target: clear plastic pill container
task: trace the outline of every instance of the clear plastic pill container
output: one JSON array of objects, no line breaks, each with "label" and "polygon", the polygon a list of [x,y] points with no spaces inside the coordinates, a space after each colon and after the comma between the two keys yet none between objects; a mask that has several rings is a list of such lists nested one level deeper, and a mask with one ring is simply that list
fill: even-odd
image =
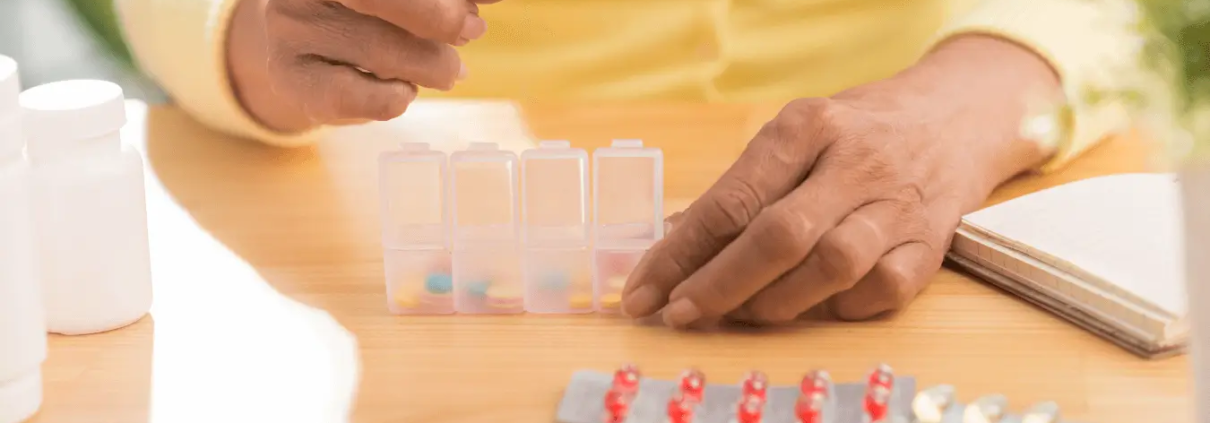
[{"label": "clear plastic pill container", "polygon": [[642,140],[614,140],[610,147],[596,149],[593,154],[593,202],[594,206],[592,267],[595,292],[594,308],[602,313],[615,313],[620,310],[621,294],[628,276],[648,249],[664,236],[663,211],[663,155],[661,149],[644,146]]},{"label": "clear plastic pill container", "polygon": [[588,155],[585,150],[571,147],[569,141],[544,141],[536,148],[525,151],[521,156],[521,213],[522,217],[523,273],[527,311],[533,313],[586,313],[593,311],[593,285],[591,279],[588,166]]},{"label": "clear plastic pill container", "polygon": [[432,149],[426,143],[404,143],[398,150],[385,152],[379,158],[380,192],[383,254],[388,309],[395,314],[450,314],[454,312],[452,267],[450,261],[446,180],[448,169],[446,153]]},{"label": "clear plastic pill container", "polygon": [[450,158],[450,184],[453,246],[452,256],[455,311],[470,314],[512,314],[524,312],[524,285],[521,275],[519,243],[518,158],[516,154],[500,149],[496,143],[473,143],[465,150],[453,153]]}]

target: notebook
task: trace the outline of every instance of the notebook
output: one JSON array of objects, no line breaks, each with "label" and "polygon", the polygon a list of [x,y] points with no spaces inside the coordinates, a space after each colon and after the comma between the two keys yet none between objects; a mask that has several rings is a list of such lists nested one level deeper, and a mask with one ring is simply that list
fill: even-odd
[{"label": "notebook", "polygon": [[1171,174],[1124,174],[1087,179],[1030,194],[963,216],[947,257],[951,262],[990,283],[1070,321],[1142,357],[1157,358],[1184,353],[1190,331],[1186,316],[1183,224],[1177,175]]}]

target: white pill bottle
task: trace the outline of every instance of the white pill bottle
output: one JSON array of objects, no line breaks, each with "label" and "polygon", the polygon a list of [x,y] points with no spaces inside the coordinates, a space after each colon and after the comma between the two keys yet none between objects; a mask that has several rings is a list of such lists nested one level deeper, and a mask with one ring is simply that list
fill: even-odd
[{"label": "white pill bottle", "polygon": [[109,81],[73,80],[51,83],[26,90],[20,96],[29,159],[33,170],[33,204],[40,277],[42,281],[48,332],[74,336],[102,332],[131,325],[149,312],[152,301],[152,290],[145,190],[142,158],[137,151],[122,143],[119,132],[126,122],[123,90]]},{"label": "white pill bottle", "polygon": [[29,165],[25,158],[18,97],[20,86],[16,61],[0,55],[0,423],[14,423],[26,420],[39,409],[42,401],[42,381],[41,366],[47,355],[47,341],[41,290],[37,277],[32,222]]}]

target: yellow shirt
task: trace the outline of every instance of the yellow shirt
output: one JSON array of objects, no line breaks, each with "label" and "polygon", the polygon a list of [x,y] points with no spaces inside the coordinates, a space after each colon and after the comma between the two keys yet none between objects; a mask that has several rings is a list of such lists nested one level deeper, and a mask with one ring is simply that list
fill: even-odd
[{"label": "yellow shirt", "polygon": [[[973,32],[997,34],[1036,50],[1058,70],[1070,98],[1078,98],[1087,86],[1111,89],[1125,84],[1121,70],[1137,66],[1133,51],[1122,46],[1137,45],[1129,26],[1133,15],[1132,0],[509,0],[481,8],[489,28],[486,36],[460,49],[471,75],[449,94],[425,91],[423,95],[531,99],[602,101],[657,100],[743,102],[783,101],[805,96],[825,96],[853,86],[887,77],[912,64],[934,43],[954,34]],[[205,124],[225,132],[283,146],[309,144],[316,134],[275,134],[253,121],[235,100],[227,77],[223,45],[235,0],[117,0],[127,40],[142,69],[159,82],[178,105]],[[1059,165],[1115,130],[1122,129],[1128,117],[1122,107],[1077,108],[1072,129],[1061,139],[1050,139],[1045,147],[1057,152],[1051,165]]]}]

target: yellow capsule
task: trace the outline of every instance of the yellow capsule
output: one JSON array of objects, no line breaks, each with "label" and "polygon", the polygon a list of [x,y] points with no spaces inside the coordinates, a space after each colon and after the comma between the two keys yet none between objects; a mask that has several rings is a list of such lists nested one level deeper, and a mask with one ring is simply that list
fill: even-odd
[{"label": "yellow capsule", "polygon": [[489,298],[499,300],[508,300],[519,299],[522,297],[520,289],[505,285],[497,285],[489,288],[486,292],[486,296]]},{"label": "yellow capsule", "polygon": [[621,293],[612,293],[601,296],[601,306],[604,308],[619,308],[621,301]]},{"label": "yellow capsule", "polygon": [[569,301],[569,308],[574,309],[586,309],[592,307],[592,296],[588,294],[578,294],[570,296]]},{"label": "yellow capsule", "polygon": [[419,307],[420,304],[419,297],[405,290],[399,290],[393,294],[393,302],[398,308],[410,309]]}]

